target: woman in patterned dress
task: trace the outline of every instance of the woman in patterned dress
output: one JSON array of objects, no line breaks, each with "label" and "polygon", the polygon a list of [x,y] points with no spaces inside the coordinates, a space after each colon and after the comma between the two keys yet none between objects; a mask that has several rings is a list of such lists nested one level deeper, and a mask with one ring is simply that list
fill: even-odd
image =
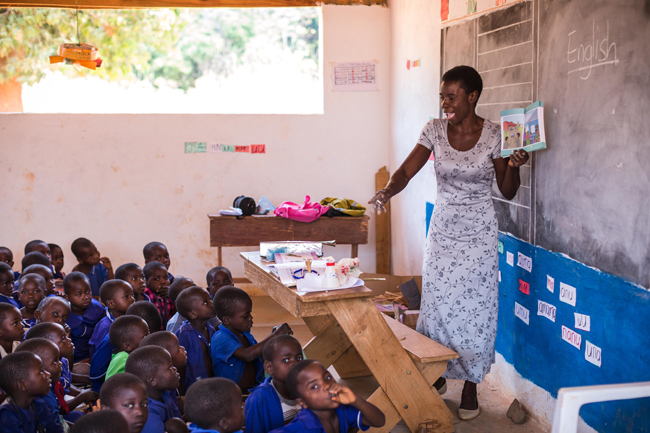
[{"label": "woman in patterned dress", "polygon": [[491,196],[492,184],[496,174],[497,186],[506,199],[513,199],[520,185],[519,167],[528,161],[529,154],[521,149],[508,158],[500,158],[501,131],[500,126],[477,116],[475,109],[483,87],[481,78],[477,71],[468,66],[458,66],[443,74],[440,95],[444,119],[433,119],[425,125],[416,146],[391,178],[387,186],[378,192],[369,203],[381,208],[393,196],[399,193],[425,164],[433,151],[437,185],[437,197],[427,239],[423,269],[423,283],[421,307],[417,330],[432,339],[459,353],[459,359],[449,361],[447,370],[435,385],[441,394],[447,390],[445,378],[465,380],[458,416],[461,420],[476,418],[480,412],[477,395],[477,386],[489,372],[495,356],[495,342],[498,312],[498,227]]}]

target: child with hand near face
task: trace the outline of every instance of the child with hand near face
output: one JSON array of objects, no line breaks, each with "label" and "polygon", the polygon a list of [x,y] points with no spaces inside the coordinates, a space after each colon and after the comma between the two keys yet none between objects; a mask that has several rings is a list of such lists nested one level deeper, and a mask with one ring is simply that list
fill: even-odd
[{"label": "child with hand near face", "polygon": [[212,378],[199,381],[192,385],[186,395],[186,416],[191,423],[188,430],[193,433],[240,433],[244,424],[243,406],[241,390],[232,380],[221,378]]},{"label": "child with hand near face", "polygon": [[100,254],[95,245],[89,240],[85,238],[78,238],[71,244],[71,249],[76,258],[79,263],[72,269],[87,275],[92,292],[92,296],[99,297],[99,290],[102,284],[107,281],[114,278],[112,266],[109,257],[100,257]]},{"label": "child with hand near face", "polygon": [[100,398],[102,410],[111,409],[120,412],[127,422],[128,426],[128,433],[141,433],[148,417],[148,399],[146,386],[140,378],[130,373],[119,373],[107,380],[102,387],[100,394]]},{"label": "child with hand near face", "polygon": [[162,330],[165,330],[168,321],[176,312],[175,307],[168,296],[168,291],[170,286],[169,275],[166,267],[162,263],[154,261],[146,264],[143,270],[147,285],[144,292],[151,300],[158,310],[162,319]]},{"label": "child with hand near face", "polygon": [[28,274],[21,277],[19,284],[19,289],[18,293],[20,302],[23,306],[20,311],[25,325],[29,328],[36,323],[35,312],[39,305],[45,296],[45,291],[46,283],[44,278],[37,274]]},{"label": "child with hand near face", "polygon": [[97,348],[101,342],[108,333],[111,325],[115,319],[124,315],[130,305],[134,304],[133,292],[132,287],[124,281],[117,279],[106,281],[100,288],[100,300],[106,307],[106,316],[101,319],[96,326],[89,341],[89,348],[91,358]]},{"label": "child with hand near face", "polygon": [[10,396],[11,400],[0,407],[0,425],[3,433],[37,433],[41,431],[48,433],[63,433],[63,428],[58,414],[43,401],[43,397],[49,394],[51,381],[50,375],[44,368],[41,359],[35,354],[28,352],[20,352],[8,355],[0,360],[0,387]]},{"label": "child with hand near face", "polygon": [[138,348],[141,342],[149,333],[149,329],[147,324],[142,318],[132,315],[127,315],[116,318],[109,330],[109,338],[112,345],[116,348],[117,352],[113,354],[112,358],[106,373],[106,380],[115,374],[124,372],[124,366],[131,352]]},{"label": "child with hand near face", "polygon": [[144,292],[146,285],[146,280],[143,272],[139,265],[132,263],[127,263],[118,267],[115,273],[115,278],[125,281],[132,286],[135,301],[147,301],[151,302],[151,300]]},{"label": "child with hand near face", "polygon": [[205,289],[195,286],[180,293],[176,301],[178,312],[187,319],[176,333],[181,346],[185,347],[188,357],[184,380],[184,389],[186,390],[197,380],[213,377],[211,353],[210,347],[213,335],[216,331],[208,321],[216,315],[209,293]]},{"label": "child with hand near face", "polygon": [[213,298],[213,307],[222,323],[212,338],[211,347],[212,366],[215,377],[224,377],[232,380],[240,386],[242,392],[247,392],[251,388],[262,383],[264,379],[264,373],[261,357],[264,346],[269,339],[278,335],[292,334],[291,329],[286,323],[278,327],[265,339],[258,343],[250,332],[253,323],[252,310],[252,300],[246,292],[233,286],[227,286],[220,289]]},{"label": "child with hand near face", "polygon": [[66,276],[63,283],[66,299],[70,302],[71,310],[67,323],[71,330],[71,337],[75,347],[74,364],[84,360],[88,361],[90,357],[89,341],[97,324],[105,315],[105,311],[103,307],[97,300],[93,299],[89,281],[85,274],[75,271]]},{"label": "child with hand near face", "polygon": [[147,389],[149,413],[147,421],[141,433],[157,433],[166,431],[166,426],[174,423],[173,418],[182,418],[172,391],[177,389],[180,383],[180,377],[173,365],[171,355],[163,347],[153,346],[147,346],[134,350],[126,361],[125,373],[131,373],[138,377],[144,382]]},{"label": "child with hand near face", "polygon": [[337,383],[329,372],[320,362],[312,360],[302,360],[292,367],[288,374],[286,382],[289,391],[303,409],[296,416],[293,421],[285,426],[272,431],[276,433],[288,433],[308,431],[317,432],[347,432],[351,427],[364,431],[372,427],[381,428],[385,423],[385,416],[378,408],[353,392],[348,388]]},{"label": "child with hand near face", "polygon": [[264,368],[269,377],[260,385],[252,389],[245,406],[246,433],[267,433],[274,429],[282,427],[293,419],[301,408],[286,386],[286,379],[291,367],[303,359],[303,353],[301,345],[292,335],[282,335],[273,338],[267,342],[263,350]]}]

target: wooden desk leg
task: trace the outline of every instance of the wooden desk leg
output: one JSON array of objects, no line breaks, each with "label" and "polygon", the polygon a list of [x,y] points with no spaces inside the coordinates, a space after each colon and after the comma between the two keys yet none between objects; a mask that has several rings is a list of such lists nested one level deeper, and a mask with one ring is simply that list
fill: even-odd
[{"label": "wooden desk leg", "polygon": [[412,432],[417,432],[420,425],[426,421],[435,420],[441,426],[435,431],[447,433],[455,431],[452,422],[452,417],[444,402],[437,393],[431,391],[430,387],[386,323],[372,301],[365,299],[341,299],[328,302],[330,310],[369,368],[390,402]]},{"label": "wooden desk leg", "polygon": [[358,244],[352,244],[351,247],[351,258],[357,258],[358,256]]},{"label": "wooden desk leg", "polygon": [[222,266],[222,247],[220,246],[218,247],[217,248],[217,264],[218,266]]}]

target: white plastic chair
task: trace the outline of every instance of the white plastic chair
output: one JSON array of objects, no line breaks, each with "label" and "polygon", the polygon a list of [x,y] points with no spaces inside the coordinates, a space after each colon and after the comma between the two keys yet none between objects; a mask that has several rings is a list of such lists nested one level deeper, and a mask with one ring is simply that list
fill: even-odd
[{"label": "white plastic chair", "polygon": [[553,421],[552,433],[576,433],[577,429],[580,407],[585,404],[599,402],[650,397],[650,382],[639,382],[635,383],[563,388],[559,390]]}]

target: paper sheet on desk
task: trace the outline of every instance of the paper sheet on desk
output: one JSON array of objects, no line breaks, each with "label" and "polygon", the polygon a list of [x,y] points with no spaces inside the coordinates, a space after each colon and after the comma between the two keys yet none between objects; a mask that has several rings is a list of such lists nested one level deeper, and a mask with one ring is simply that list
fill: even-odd
[{"label": "paper sheet on desk", "polygon": [[302,285],[298,284],[298,291],[297,289],[298,294],[302,294],[314,292],[324,292],[331,291],[348,289],[350,288],[363,286],[363,282],[361,279],[354,277],[350,277],[347,284],[334,288],[324,288],[320,287],[316,288],[311,288],[299,287]]},{"label": "paper sheet on desk", "polygon": [[[275,265],[268,266],[275,269],[282,283],[288,287],[292,287],[296,286],[296,280],[293,276],[293,271],[302,268],[306,260],[309,259],[316,261],[319,257],[314,253],[300,253],[296,254],[275,254]],[[295,266],[287,265],[295,262]]]}]

